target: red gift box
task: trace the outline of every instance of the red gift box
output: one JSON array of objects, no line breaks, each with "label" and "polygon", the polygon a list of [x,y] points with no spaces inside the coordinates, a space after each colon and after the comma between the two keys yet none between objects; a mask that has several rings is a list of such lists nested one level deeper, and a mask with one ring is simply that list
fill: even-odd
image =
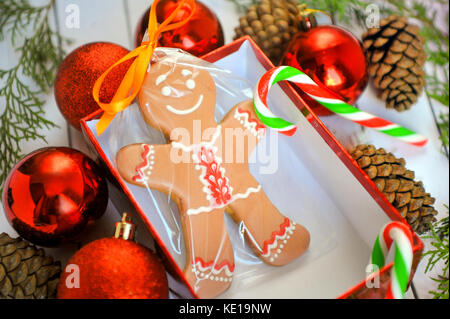
[{"label": "red gift box", "polygon": [[[89,144],[107,168],[110,187],[111,198],[120,211],[127,211],[138,216],[144,227],[148,229],[154,239],[168,271],[171,290],[182,297],[196,297],[194,290],[189,285],[183,275],[182,270],[169,251],[145,212],[130,190],[127,184],[121,177],[111,161],[105,153],[98,139],[89,122],[99,117],[103,111],[100,110],[81,120],[82,129]],[[399,221],[407,224],[391,204],[387,200],[370,179],[359,167],[349,154],[323,124],[310,108],[292,87],[289,83],[279,83],[283,93],[288,97],[306,119],[310,126],[320,137],[343,165],[340,171],[347,169],[354,180],[347,183],[352,183],[356,180],[374,201],[380,211],[384,212],[386,220]],[[379,281],[380,285],[373,288],[363,279],[358,283],[339,296],[339,298],[384,298],[390,277],[391,263],[386,266],[369,279],[370,284]],[[206,61],[213,63],[231,55],[239,50],[244,43],[250,47],[258,62],[266,71],[274,67],[272,63],[249,37],[243,37],[202,57]],[[411,279],[420,260],[423,248],[423,244],[418,236],[414,233],[414,252]],[[364,233],[364,227],[375,227],[367,224],[364,214],[357,214],[353,211],[349,217],[361,229],[360,233]],[[335,173],[327,175],[330,183],[340,183],[339,177],[336,170]],[[363,200],[358,209],[356,204],[355,210],[364,208]],[[344,202],[350,198],[336,199]],[[370,247],[367,252],[368,257],[370,253]],[[377,229],[381,229],[381,223]]]}]

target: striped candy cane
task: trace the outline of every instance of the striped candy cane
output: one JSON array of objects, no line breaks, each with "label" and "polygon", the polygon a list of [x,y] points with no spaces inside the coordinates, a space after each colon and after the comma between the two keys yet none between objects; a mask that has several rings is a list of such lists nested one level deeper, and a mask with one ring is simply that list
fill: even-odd
[{"label": "striped candy cane", "polygon": [[393,243],[395,247],[394,265],[391,271],[391,277],[386,297],[388,299],[402,299],[407,288],[411,271],[413,256],[413,240],[411,230],[404,224],[400,222],[391,222],[384,226],[377,237],[373,249],[370,262],[371,265],[376,265],[380,269],[385,266],[385,260]]},{"label": "striped candy cane", "polygon": [[313,99],[331,111],[345,118],[363,126],[368,127],[416,146],[424,146],[427,142],[426,138],[397,124],[391,122],[362,111],[338,99],[328,91],[322,88],[303,72],[295,68],[288,66],[281,66],[272,69],[263,75],[260,79],[256,87],[254,97],[254,109],[260,121],[268,127],[286,135],[293,135],[297,128],[291,123],[275,116],[268,108],[267,103],[267,95],[270,88],[276,83],[280,81],[287,80],[294,83]]}]

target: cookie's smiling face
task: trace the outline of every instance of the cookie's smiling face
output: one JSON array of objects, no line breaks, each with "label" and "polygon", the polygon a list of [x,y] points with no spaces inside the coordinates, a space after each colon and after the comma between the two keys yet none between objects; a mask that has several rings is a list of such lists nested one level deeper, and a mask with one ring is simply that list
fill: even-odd
[{"label": "cookie's smiling face", "polygon": [[[182,78],[176,80],[172,83],[168,83],[166,82],[168,75],[166,74],[160,74],[156,79],[155,83],[157,87],[161,85],[161,94],[166,97],[176,97],[176,100],[174,100],[176,107],[169,104],[166,105],[166,109],[172,113],[178,115],[186,115],[196,111],[201,105],[203,100],[204,96],[202,92],[198,92],[198,98],[194,105],[191,106],[189,105],[185,108],[178,103],[180,98],[183,98],[187,90],[188,95],[195,90],[196,84],[194,77],[193,70],[184,67],[181,71]],[[176,87],[178,82],[184,82],[178,90]]]},{"label": "cookie's smiling face", "polygon": [[175,63],[162,59],[161,61],[152,65],[144,80],[141,91],[139,94],[139,104],[143,115],[147,123],[154,127],[163,131],[166,135],[170,135],[171,130],[176,128],[183,127],[189,129],[192,125],[192,121],[199,120],[213,119],[215,106],[216,93],[216,89],[214,81],[207,70],[186,65],[181,60]]}]

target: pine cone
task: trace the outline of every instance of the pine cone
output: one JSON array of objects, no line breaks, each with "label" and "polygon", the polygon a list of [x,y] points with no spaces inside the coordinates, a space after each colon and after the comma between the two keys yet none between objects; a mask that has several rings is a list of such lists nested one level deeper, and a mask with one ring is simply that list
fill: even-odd
[{"label": "pine cone", "polygon": [[424,40],[419,34],[419,27],[407,23],[407,17],[391,16],[380,21],[380,28],[371,28],[362,35],[363,45],[366,50],[369,63],[369,73],[373,80],[374,86],[381,90],[381,97],[386,103],[386,108],[393,108],[400,112],[409,109],[415,103],[423,88],[425,75],[423,68],[426,59],[426,55],[423,46]]},{"label": "pine cone", "polygon": [[235,39],[245,35],[249,35],[272,61],[276,66],[282,57],[292,37],[301,30],[306,30],[310,27],[317,25],[314,15],[306,12],[306,5],[299,4],[298,0],[262,0],[255,4],[250,6],[246,14],[239,19],[240,25],[235,30],[236,34]]},{"label": "pine cone", "polygon": [[39,249],[24,240],[20,238],[13,239],[3,232],[0,236],[0,299],[36,299],[55,298],[61,267],[60,262],[54,262],[52,258],[45,255],[44,249]]},{"label": "pine cone", "polygon": [[398,211],[403,218],[405,218],[415,232],[421,234],[429,230],[429,222],[433,222],[436,220],[435,216],[437,213],[433,206],[435,199],[425,192],[422,182],[413,180],[415,179],[414,172],[405,168],[405,160],[402,158],[396,158],[392,153],[388,153],[382,148],[377,149],[372,145],[361,144],[351,151],[351,156],[356,160],[358,164],[367,174],[381,192],[385,195],[387,199]]}]

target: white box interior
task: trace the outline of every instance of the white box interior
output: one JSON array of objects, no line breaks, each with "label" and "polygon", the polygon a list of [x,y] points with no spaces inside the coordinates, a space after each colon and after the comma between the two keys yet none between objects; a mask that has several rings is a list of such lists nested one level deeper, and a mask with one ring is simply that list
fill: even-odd
[{"label": "white box interior", "polygon": [[[283,267],[271,267],[261,263],[251,266],[242,263],[236,258],[235,279],[229,290],[222,294],[219,298],[335,298],[365,278],[365,267],[368,262],[373,242],[379,230],[389,219],[375,201],[366,191],[292,102],[284,93],[277,84],[270,91],[270,106],[274,113],[295,123],[299,128],[294,137],[278,136],[279,164],[276,174],[266,175],[258,174],[257,166],[251,165],[251,170],[277,208],[289,217],[305,225],[311,233],[311,245],[308,252],[297,260]],[[162,239],[173,255],[180,268],[184,267],[183,241],[166,230],[168,225],[173,228],[180,224],[169,212],[176,210],[174,203],[169,203],[166,195],[156,191],[150,191],[150,197],[146,189],[127,184],[131,192]],[[248,42],[244,42],[239,50],[216,62],[215,65],[231,71],[236,75],[248,79],[254,86],[265,70],[257,59],[253,50]],[[114,165],[114,158],[108,146],[109,130],[97,138],[95,127],[97,120],[92,120],[87,123],[103,150],[108,160]],[[237,227],[232,221],[227,219],[231,239],[237,240]]]}]

